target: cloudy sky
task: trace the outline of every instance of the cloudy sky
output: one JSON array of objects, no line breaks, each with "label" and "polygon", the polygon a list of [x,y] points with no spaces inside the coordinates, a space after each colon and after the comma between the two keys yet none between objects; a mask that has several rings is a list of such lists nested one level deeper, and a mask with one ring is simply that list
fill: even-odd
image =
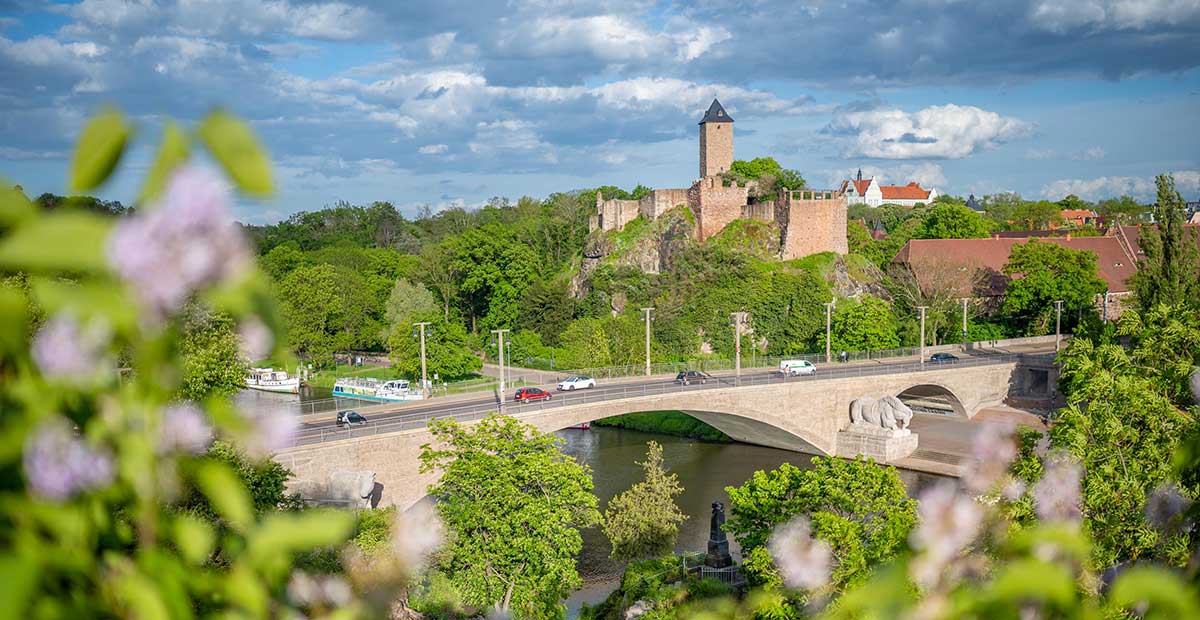
[{"label": "cloudy sky", "polygon": [[1057,199],[1070,192],[1093,199],[1124,193],[1150,199],[1156,172],[1172,171],[1189,200],[1200,196],[1200,0],[893,0],[889,1],[701,0],[694,2],[509,0],[338,2],[223,0],[85,0],[79,3],[0,0],[0,175],[22,184],[28,193],[62,192],[72,140],[86,116],[104,102],[118,105],[136,120],[140,132],[122,173],[99,193],[131,203],[165,117],[194,121],[213,105],[224,105],[252,122],[275,160],[280,192],[268,202],[239,204],[239,218],[262,223],[343,200],[358,203],[387,199],[410,214],[420,206],[475,205],[492,196],[538,195],[601,184],[685,187],[697,176],[697,122],[714,95],[734,117],[738,158],[769,155],[802,172],[812,186],[831,186],[859,167],[890,182],[918,181],[956,194],[1007,192]]}]

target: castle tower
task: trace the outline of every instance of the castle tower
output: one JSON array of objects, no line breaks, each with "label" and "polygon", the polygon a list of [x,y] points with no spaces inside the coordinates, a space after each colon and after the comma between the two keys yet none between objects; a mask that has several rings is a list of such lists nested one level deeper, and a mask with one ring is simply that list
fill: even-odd
[{"label": "castle tower", "polygon": [[718,100],[714,99],[701,121],[699,127],[700,179],[728,171],[733,161],[733,120],[726,112]]}]

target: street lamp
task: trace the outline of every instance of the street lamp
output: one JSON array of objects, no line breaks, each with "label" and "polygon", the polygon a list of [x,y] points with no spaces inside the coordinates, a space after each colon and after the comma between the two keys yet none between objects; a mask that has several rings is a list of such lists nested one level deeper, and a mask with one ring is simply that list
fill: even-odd
[{"label": "street lamp", "polygon": [[426,326],[430,325],[430,322],[418,322],[414,324],[414,337],[417,337],[419,330],[420,344],[421,366],[422,394],[427,398],[429,395],[429,386],[427,370],[426,343]]},{"label": "street lamp", "polygon": [[495,334],[498,341],[499,375],[498,390],[501,409],[503,407],[505,386],[505,369],[504,346],[504,335],[511,330],[508,329],[497,329],[490,332]]},{"label": "street lamp", "polygon": [[645,328],[645,373],[648,378],[651,374],[651,351],[650,340],[651,336],[650,321],[653,320],[652,314],[654,307],[645,307],[640,309],[644,312]]},{"label": "street lamp", "polygon": [[970,298],[961,298],[962,304],[962,323],[961,327],[962,333],[962,344],[964,352],[966,351],[967,343],[967,305]]},{"label": "street lamp", "polygon": [[735,334],[735,378],[740,383],[741,361],[741,351],[740,338],[742,330],[742,326],[745,324],[748,313],[743,311],[731,313],[731,324],[734,328]]},{"label": "street lamp", "polygon": [[919,350],[920,359],[922,366],[925,362],[925,323],[927,306],[919,306],[918,309],[920,313],[920,345]]},{"label": "street lamp", "polygon": [[1060,350],[1061,334],[1061,317],[1063,300],[1057,300],[1054,302],[1056,313],[1056,333],[1055,348],[1056,352]]},{"label": "street lamp", "polygon": [[825,302],[826,314],[826,364],[831,364],[831,315],[834,302]]}]

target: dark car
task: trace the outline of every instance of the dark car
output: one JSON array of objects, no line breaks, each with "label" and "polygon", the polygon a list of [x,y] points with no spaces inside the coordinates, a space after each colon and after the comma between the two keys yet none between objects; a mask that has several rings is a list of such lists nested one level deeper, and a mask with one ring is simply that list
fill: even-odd
[{"label": "dark car", "polygon": [[336,422],[337,426],[341,427],[346,426],[365,425],[367,422],[366,418],[354,410],[347,410],[337,412]]},{"label": "dark car", "polygon": [[683,385],[688,385],[692,383],[698,383],[705,384],[711,376],[701,371],[691,370],[679,372],[675,379],[675,383]]},{"label": "dark car", "polygon": [[544,390],[534,387],[525,387],[517,389],[514,395],[515,402],[532,402],[546,400],[550,400],[552,395]]},{"label": "dark car", "polygon": [[929,361],[935,363],[951,363],[959,361],[959,358],[952,354],[948,353],[935,353],[930,357]]}]

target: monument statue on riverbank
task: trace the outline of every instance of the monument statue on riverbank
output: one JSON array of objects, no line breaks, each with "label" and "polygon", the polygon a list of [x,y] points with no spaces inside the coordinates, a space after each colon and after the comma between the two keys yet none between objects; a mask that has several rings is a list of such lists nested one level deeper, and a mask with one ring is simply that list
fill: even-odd
[{"label": "monument statue on riverbank", "polygon": [[727,568],[733,566],[733,561],[729,551],[729,544],[727,535],[723,528],[726,519],[723,503],[715,500],[712,504],[712,514],[710,524],[710,534],[705,561],[705,565],[712,568]]},{"label": "monument statue on riverbank", "polygon": [[852,401],[850,405],[850,424],[837,433],[836,455],[846,458],[867,457],[883,463],[891,462],[909,456],[917,449],[918,437],[908,429],[913,416],[913,411],[896,396],[886,395],[879,398],[863,396]]},{"label": "monument statue on riverbank", "polygon": [[851,405],[851,423],[855,425],[866,424],[888,430],[906,430],[913,415],[912,410],[895,396],[887,395],[879,399],[866,396],[854,400]]}]

